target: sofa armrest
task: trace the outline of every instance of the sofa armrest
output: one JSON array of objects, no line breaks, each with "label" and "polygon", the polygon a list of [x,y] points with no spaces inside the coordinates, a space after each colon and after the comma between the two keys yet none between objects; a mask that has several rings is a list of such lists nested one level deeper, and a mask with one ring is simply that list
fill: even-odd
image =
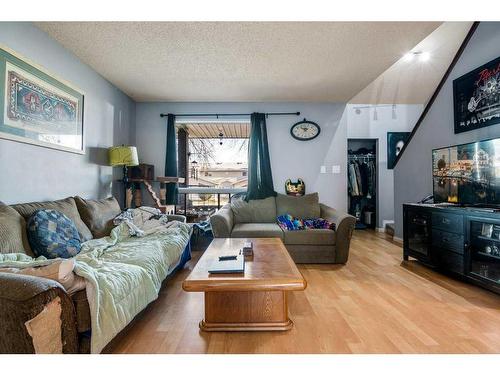
[{"label": "sofa armrest", "polygon": [[[78,340],[74,307],[71,299],[60,284],[55,281],[38,277],[7,273],[0,273],[0,332],[0,353],[25,353],[48,352],[78,353]],[[53,336],[55,331],[56,340],[58,340],[57,333],[61,332],[60,343],[51,341],[46,345],[49,339]],[[45,329],[44,324],[50,321],[52,330]],[[27,323],[32,327],[31,335],[28,330]],[[60,327],[53,324],[54,320],[60,323]],[[60,314],[52,314],[53,311],[59,311],[60,304]],[[36,330],[37,324],[43,330]]]},{"label": "sofa armrest", "polygon": [[214,237],[219,238],[230,238],[233,227],[233,213],[231,208],[229,204],[227,204],[220,209],[214,214],[210,217],[210,221]]},{"label": "sofa armrest", "polygon": [[183,223],[186,223],[186,216],[173,214],[170,214],[166,215],[169,221],[179,221]]},{"label": "sofa armrest", "polygon": [[356,221],[356,218],[344,212],[339,211],[324,204],[320,204],[321,217],[327,220],[334,222],[336,226],[336,246],[335,261],[338,263],[346,263],[348,259],[350,242]]}]

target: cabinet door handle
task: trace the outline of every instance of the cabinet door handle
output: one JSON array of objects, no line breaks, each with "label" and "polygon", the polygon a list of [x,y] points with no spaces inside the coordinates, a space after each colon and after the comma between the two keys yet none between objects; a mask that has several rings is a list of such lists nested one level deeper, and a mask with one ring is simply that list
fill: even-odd
[{"label": "cabinet door handle", "polygon": [[443,218],[442,221],[443,224],[449,224],[450,222],[450,220],[446,218]]}]

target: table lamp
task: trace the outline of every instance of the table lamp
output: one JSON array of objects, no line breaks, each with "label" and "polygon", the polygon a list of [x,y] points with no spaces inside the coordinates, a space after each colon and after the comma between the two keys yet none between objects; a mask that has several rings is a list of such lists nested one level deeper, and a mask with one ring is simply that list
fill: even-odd
[{"label": "table lamp", "polygon": [[135,166],[139,164],[137,151],[136,147],[132,146],[127,146],[123,145],[121,146],[110,147],[108,151],[109,157],[109,164],[112,166],[123,166],[123,173],[124,195],[124,209],[128,208],[126,202],[127,202],[128,176],[128,166]]}]

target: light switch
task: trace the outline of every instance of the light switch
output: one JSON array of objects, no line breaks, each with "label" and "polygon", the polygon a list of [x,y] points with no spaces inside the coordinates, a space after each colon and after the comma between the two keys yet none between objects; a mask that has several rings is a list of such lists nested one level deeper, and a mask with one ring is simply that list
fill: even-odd
[{"label": "light switch", "polygon": [[325,174],[326,172],[326,166],[321,166],[320,171],[321,174]]},{"label": "light switch", "polygon": [[333,165],[332,168],[332,173],[335,174],[339,174],[340,172],[340,165]]}]

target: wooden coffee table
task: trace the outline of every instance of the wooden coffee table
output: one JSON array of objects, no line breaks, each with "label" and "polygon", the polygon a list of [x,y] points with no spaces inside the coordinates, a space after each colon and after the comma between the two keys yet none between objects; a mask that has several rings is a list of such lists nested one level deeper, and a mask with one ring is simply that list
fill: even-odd
[{"label": "wooden coffee table", "polygon": [[[213,240],[188,277],[183,283],[183,290],[190,292],[205,292],[205,318],[199,324],[201,331],[280,331],[292,329],[293,322],[288,318],[287,297],[287,292],[304,290],[308,285],[288,253],[281,240],[277,238],[252,238],[244,239],[218,238]],[[245,241],[253,241],[254,257],[245,259],[245,274],[223,274],[211,275],[207,272],[212,263],[223,253],[237,253]]]}]

